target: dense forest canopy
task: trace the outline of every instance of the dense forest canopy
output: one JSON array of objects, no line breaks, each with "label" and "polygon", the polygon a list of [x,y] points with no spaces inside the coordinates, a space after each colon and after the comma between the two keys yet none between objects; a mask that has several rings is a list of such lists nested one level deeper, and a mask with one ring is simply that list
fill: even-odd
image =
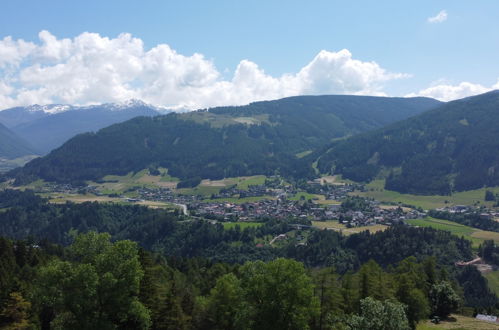
[{"label": "dense forest canopy", "polygon": [[128,240],[110,241],[110,235],[89,232],[75,236],[72,244],[66,248],[43,241],[37,244],[28,240],[10,241],[0,236],[0,326],[17,328],[66,329],[70,328],[89,329],[272,329],[414,329],[418,322],[431,316],[443,318],[465,306],[471,306],[477,311],[494,311],[497,306],[497,297],[487,289],[486,283],[474,267],[467,267],[451,275],[430,256],[418,262],[415,257],[409,257],[386,269],[371,259],[355,271],[340,275],[331,267],[307,268],[301,263],[292,259],[278,258],[268,261],[247,261],[243,265],[213,262],[200,258],[164,258],[139,249],[136,243]]},{"label": "dense forest canopy", "polygon": [[[457,268],[455,262],[474,258],[470,242],[445,231],[399,225],[373,234],[367,231],[347,236],[335,231],[314,229],[298,230],[297,235],[307,235],[307,244],[297,244],[292,238],[277,244],[260,244],[279,234],[292,232],[297,219],[267,219],[259,226],[242,229],[238,226],[225,229],[223,224],[189,218],[175,210],[151,209],[143,206],[88,202],[82,203],[51,204],[31,191],[3,190],[0,195],[0,326],[23,328],[60,329],[74,328],[89,329],[397,329],[414,329],[419,321],[432,317],[444,318],[455,311],[495,312],[499,306],[497,299],[478,270],[472,266]],[[494,243],[488,241],[478,249],[483,258],[494,261],[498,254]]]}]

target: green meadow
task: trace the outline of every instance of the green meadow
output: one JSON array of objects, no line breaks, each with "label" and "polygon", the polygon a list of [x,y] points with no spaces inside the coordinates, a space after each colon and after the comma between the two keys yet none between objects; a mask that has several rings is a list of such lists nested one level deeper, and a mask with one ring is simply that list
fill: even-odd
[{"label": "green meadow", "polygon": [[484,202],[485,191],[490,190],[495,193],[499,193],[499,187],[489,188],[485,188],[462,192],[457,192],[449,196],[435,195],[424,195],[402,194],[397,192],[384,189],[385,180],[375,180],[366,185],[366,192],[354,192],[353,195],[368,197],[384,202],[391,202],[411,205],[425,209],[432,209],[452,205],[472,205],[476,203],[483,205],[492,206],[493,202]]},{"label": "green meadow", "polygon": [[237,227],[235,226],[239,226],[241,230],[252,227],[258,227],[262,225],[262,223],[258,222],[224,222],[222,224],[225,230],[226,229],[231,229]]},{"label": "green meadow", "polygon": [[428,217],[424,219],[418,219],[406,220],[406,224],[407,223],[414,226],[423,227],[431,227],[437,229],[449,231],[453,234],[458,236],[462,236],[469,240],[473,243],[473,247],[476,248],[487,239],[491,239],[498,243],[499,243],[499,233],[496,232],[486,231],[471,227],[459,224],[451,221]]}]

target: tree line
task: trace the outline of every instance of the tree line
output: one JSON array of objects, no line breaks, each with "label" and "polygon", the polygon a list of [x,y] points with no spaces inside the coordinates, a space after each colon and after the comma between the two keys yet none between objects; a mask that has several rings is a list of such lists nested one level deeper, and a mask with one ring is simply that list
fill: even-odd
[{"label": "tree line", "polygon": [[[357,271],[339,275],[333,267],[308,268],[302,263],[291,259],[279,258],[267,262],[251,261],[241,264],[220,263],[201,258],[164,257],[141,249],[136,243],[129,240],[112,241],[108,233],[89,232],[75,236],[72,244],[65,248],[45,241],[38,244],[25,240],[13,241],[0,237],[0,327],[13,329],[290,329],[414,329],[417,323],[430,317],[444,318],[464,305],[463,292],[464,288],[430,256],[419,263],[413,256],[402,260],[396,265],[385,269],[373,260],[366,262]],[[464,272],[474,272],[471,266]]]}]

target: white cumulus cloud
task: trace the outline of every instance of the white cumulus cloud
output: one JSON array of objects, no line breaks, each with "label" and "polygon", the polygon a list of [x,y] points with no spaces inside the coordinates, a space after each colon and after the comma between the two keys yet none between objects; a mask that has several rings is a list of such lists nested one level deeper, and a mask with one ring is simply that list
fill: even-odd
[{"label": "white cumulus cloud", "polygon": [[422,90],[416,93],[412,93],[405,96],[407,97],[422,96],[434,98],[443,101],[449,101],[484,93],[490,91],[494,89],[499,89],[499,79],[496,84],[490,87],[487,87],[480,84],[476,84],[468,82],[462,82],[456,85],[448,84],[438,84]]},{"label": "white cumulus cloud", "polygon": [[150,49],[145,49],[142,40],[125,33],[111,39],[95,33],[86,32],[70,39],[59,39],[47,31],[40,31],[39,42],[28,42],[7,37],[0,39],[0,109],[28,104],[66,103],[82,105],[110,102],[119,102],[133,98],[141,99],[149,103],[166,107],[195,109],[220,105],[238,105],[256,101],[303,94],[337,94],[384,95],[383,88],[386,81],[408,77],[409,75],[389,72],[376,63],[355,59],[349,51],[345,49],[336,52],[323,50],[297,72],[276,76],[269,75],[255,63],[249,60],[241,60],[230,79],[224,79],[214,63],[200,54],[186,55],[180,54],[166,44],[160,44]]},{"label": "white cumulus cloud", "polygon": [[441,10],[437,15],[430,17],[426,20],[430,23],[441,23],[447,20],[448,16],[447,11],[445,10]]}]

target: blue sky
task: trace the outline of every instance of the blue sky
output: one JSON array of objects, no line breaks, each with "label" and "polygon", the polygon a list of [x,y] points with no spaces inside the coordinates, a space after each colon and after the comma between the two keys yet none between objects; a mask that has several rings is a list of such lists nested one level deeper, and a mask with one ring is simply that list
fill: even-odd
[{"label": "blue sky", "polygon": [[[499,70],[499,1],[270,1],[78,1],[19,1],[3,0],[0,6],[0,40],[10,37],[10,46],[22,39],[35,45],[15,60],[0,62],[0,108],[33,102],[94,103],[118,100],[129,97],[142,98],[149,102],[172,107],[196,107],[230,103],[244,103],[249,101],[297,94],[344,93],[398,96],[421,95],[450,99],[478,93],[498,86]],[[80,81],[67,84],[66,89],[52,83],[71,76],[71,72],[95,77],[91,69],[69,64],[78,58],[76,38],[86,32],[94,33],[95,38],[117,39],[120,34],[129,33],[133,39],[141,41],[144,54],[135,56],[143,67],[152,67],[146,53],[159,45],[165,45],[183,58],[168,65],[185,66],[177,71],[163,71],[164,76],[151,77],[151,72],[130,74],[130,68],[109,69],[119,78],[104,75],[91,83],[95,90]],[[56,56],[38,57],[42,43],[39,33],[46,30],[59,43],[67,37],[72,43],[71,49]],[[234,85],[236,79],[253,80],[257,86]],[[347,66],[367,64],[350,74],[338,62]],[[117,84],[106,94],[98,84]],[[58,64],[66,65],[65,73],[54,73]],[[103,63],[100,71],[117,61],[110,57],[108,64]],[[436,17],[441,12],[441,19],[430,23],[429,17]],[[172,97],[158,96],[161,90],[170,93]],[[307,65],[313,66],[308,72],[298,75]],[[258,86],[264,86],[273,92],[258,91]],[[196,53],[204,55],[202,60],[191,58]],[[119,52],[121,46],[114,45],[110,52]],[[375,62],[379,68],[369,68],[367,63]],[[321,50],[327,51],[321,59],[316,59]],[[156,93],[147,89],[152,85],[156,86]],[[168,81],[167,77],[176,76],[175,82]],[[50,47],[61,48],[55,42]],[[349,52],[337,56],[343,49]],[[86,62],[93,58],[86,54]],[[357,75],[350,81],[349,74]]]}]

